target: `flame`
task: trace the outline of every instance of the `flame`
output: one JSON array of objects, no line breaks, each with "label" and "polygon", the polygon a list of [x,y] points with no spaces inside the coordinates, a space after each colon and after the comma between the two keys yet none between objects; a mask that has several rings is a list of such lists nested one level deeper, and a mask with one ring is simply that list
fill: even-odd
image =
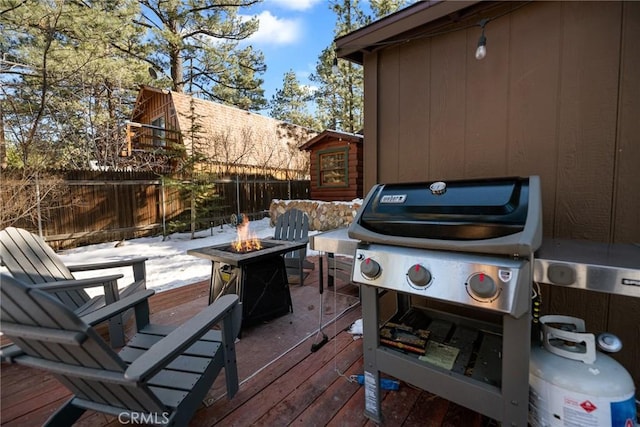
[{"label": "flame", "polygon": [[260,241],[250,230],[248,217],[244,214],[242,224],[237,225],[237,238],[231,244],[232,249],[236,252],[241,253],[249,252],[263,248]]}]

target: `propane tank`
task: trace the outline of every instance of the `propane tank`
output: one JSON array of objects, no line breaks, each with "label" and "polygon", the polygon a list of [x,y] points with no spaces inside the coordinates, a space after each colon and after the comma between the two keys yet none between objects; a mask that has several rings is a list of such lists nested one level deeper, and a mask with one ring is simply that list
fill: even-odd
[{"label": "propane tank", "polygon": [[[533,427],[598,427],[602,426],[621,427],[636,427],[635,389],[631,376],[619,363],[609,356],[596,350],[596,339],[594,335],[586,332],[584,320],[567,316],[549,315],[540,317],[541,333],[541,343],[533,343],[531,352],[529,376],[530,387],[529,406],[529,425]],[[598,340],[603,350],[618,351],[621,347],[620,340],[611,334],[603,334]]]}]

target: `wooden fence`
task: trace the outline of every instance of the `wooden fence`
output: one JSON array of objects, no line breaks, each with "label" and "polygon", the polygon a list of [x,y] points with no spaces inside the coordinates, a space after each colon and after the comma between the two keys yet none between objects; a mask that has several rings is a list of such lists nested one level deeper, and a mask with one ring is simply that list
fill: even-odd
[{"label": "wooden fence", "polygon": [[[54,200],[42,198],[40,225],[36,219],[22,219],[13,223],[5,221],[2,227],[11,225],[25,228],[37,234],[40,228],[43,237],[56,249],[159,234],[167,231],[178,218],[188,219],[190,208],[189,196],[176,182],[186,182],[179,177],[164,179],[152,173],[134,172],[73,171],[53,174],[62,191],[57,191]],[[215,205],[215,216],[196,218],[196,224],[203,227],[229,222],[232,214],[243,213],[262,218],[261,214],[268,211],[272,199],[309,199],[309,181],[286,181],[268,180],[247,176],[239,176],[228,180],[212,180],[207,183],[214,188],[212,200],[203,202]],[[2,185],[7,189],[20,186],[20,191],[32,191],[38,193],[35,182],[30,183],[32,190],[25,190],[24,183],[18,183],[16,178],[4,173]],[[4,190],[2,197],[7,196]]]}]

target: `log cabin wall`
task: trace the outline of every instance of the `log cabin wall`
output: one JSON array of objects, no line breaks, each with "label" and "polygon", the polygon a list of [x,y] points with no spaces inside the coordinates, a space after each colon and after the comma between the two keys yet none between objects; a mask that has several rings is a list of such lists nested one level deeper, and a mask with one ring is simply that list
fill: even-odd
[{"label": "log cabin wall", "polygon": [[[365,194],[374,183],[385,183],[518,175],[540,175],[542,185],[544,237],[578,239],[609,243],[640,243],[640,8],[640,2],[467,2],[469,6],[445,16],[449,23],[416,21],[417,14],[390,18],[387,26],[372,27],[337,40],[338,54],[364,64],[365,83],[364,174]],[[613,355],[632,375],[638,390],[640,383],[640,299],[544,285],[542,314],[567,314],[585,319],[589,332],[613,332],[623,339],[624,350]],[[476,24],[484,18],[490,19],[486,26],[487,56],[480,62],[473,57],[482,30]],[[388,29],[405,19],[404,33]],[[443,2],[435,8],[452,8],[455,2]],[[439,30],[445,30],[432,37],[419,37]],[[402,43],[387,43],[394,38]]]},{"label": "log cabin wall", "polygon": [[[339,132],[325,131],[301,147],[302,150],[310,151],[310,196],[312,200],[331,201],[351,201],[358,198],[363,198],[363,162],[362,135],[340,134]],[[345,153],[347,159],[346,166],[346,184],[329,185],[323,184],[321,174],[321,155],[341,151]]]}]

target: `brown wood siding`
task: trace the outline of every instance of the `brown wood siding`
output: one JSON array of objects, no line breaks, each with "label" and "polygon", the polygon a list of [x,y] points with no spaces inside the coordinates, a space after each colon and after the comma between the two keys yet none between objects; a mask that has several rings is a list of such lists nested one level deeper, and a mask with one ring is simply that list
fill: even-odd
[{"label": "brown wood siding", "polygon": [[[509,14],[510,1],[477,15],[478,20],[505,14],[486,24],[487,56],[482,62],[473,58],[481,28],[474,27],[382,48],[364,55],[365,91],[364,189],[378,183],[518,175],[540,175],[543,194],[543,232],[546,237],[581,239],[610,243],[640,243],[640,49],[640,4],[635,2],[532,2]],[[612,355],[630,371],[637,385],[640,380],[640,299],[547,286],[543,288],[543,312],[572,315],[584,318],[590,332],[610,331],[620,336],[625,344],[622,351]]]},{"label": "brown wood siding", "polygon": [[[612,229],[613,241],[639,241],[638,224],[640,224],[640,210],[639,206],[640,192],[640,83],[640,57],[638,53],[640,36],[640,2],[623,2],[622,33],[620,72],[618,130],[616,143],[615,180]],[[640,332],[635,339],[640,342]]]},{"label": "brown wood siding", "polygon": [[[378,162],[377,166],[380,182],[390,183],[399,181],[399,175],[400,165],[398,159],[401,143],[398,139],[399,129],[404,126],[404,118],[399,112],[401,101],[398,96],[400,79],[399,60],[399,48],[391,48],[386,50],[379,56],[378,77],[378,82],[385,82],[378,85],[378,95],[377,114],[378,124],[377,128],[379,141],[381,142],[378,146]],[[407,140],[402,141],[402,150],[412,150],[420,141]],[[403,126],[397,125],[403,122]]]},{"label": "brown wood siding", "polygon": [[379,137],[378,130],[377,109],[379,100],[378,97],[378,54],[375,52],[364,57],[364,70],[363,68],[365,93],[364,100],[364,131],[365,139],[363,151],[363,164],[364,170],[363,174],[365,195],[369,191],[372,186],[379,182],[378,175],[378,145]]},{"label": "brown wood siding", "polygon": [[[420,179],[427,179],[429,152],[429,129],[430,115],[428,106],[430,89],[429,80],[425,78],[424,70],[428,67],[430,55],[428,42],[423,40],[412,44],[402,45],[398,50],[399,70],[406,70],[399,81],[397,107],[398,105],[398,115],[402,116],[406,126],[399,127],[397,136],[398,144],[398,180],[402,182]],[[423,141],[423,144],[417,144],[409,150],[401,148],[404,140],[415,141]],[[412,62],[418,60],[418,65]]]},{"label": "brown wood siding", "polygon": [[[316,143],[311,150],[310,155],[311,191],[310,197],[314,200],[329,201],[351,201],[357,198],[362,198],[363,169],[362,162],[362,144],[353,142],[349,143],[335,139]],[[348,179],[348,186],[331,188],[319,186],[319,153],[326,150],[343,148],[348,146],[348,163],[347,167]]]},{"label": "brown wood siding", "polygon": [[173,102],[169,93],[162,93],[153,91],[155,92],[148,92],[149,97],[145,99],[140,107],[142,110],[132,118],[134,122],[146,124],[151,124],[153,120],[161,116],[165,117],[167,129],[175,130],[179,129],[175,109],[173,106]]},{"label": "brown wood siding", "polygon": [[457,32],[448,37],[442,37],[434,38],[431,43],[431,57],[429,73],[431,87],[429,105],[430,109],[428,175],[440,179],[460,179],[464,173],[463,168],[454,165],[462,165],[464,160],[465,114],[466,85],[460,83],[465,81],[466,69],[466,48],[467,38],[465,32]]},{"label": "brown wood siding", "polygon": [[555,178],[558,172],[558,163],[555,153],[558,139],[556,135],[558,126],[559,82],[560,38],[561,2],[550,3],[548,7],[525,8],[512,17],[510,74],[508,85],[509,95],[508,131],[509,151],[507,170],[507,175],[540,175],[542,179],[543,224],[545,230],[553,224],[555,214],[556,186]]},{"label": "brown wood siding", "polygon": [[510,23],[508,18],[492,22],[486,36],[491,40],[487,55],[495,55],[489,60],[476,61],[474,54],[481,32],[479,28],[467,29],[467,52],[472,53],[465,55],[467,70],[466,82],[459,82],[466,85],[464,162],[461,166],[465,177],[488,176],[505,176],[507,167],[507,103],[509,67],[508,55],[500,54],[509,50],[509,41]]},{"label": "brown wood siding", "polygon": [[620,52],[620,36],[621,4],[596,2],[574,3],[562,3],[562,27],[560,75],[560,99],[558,139],[558,150],[557,201],[554,227],[549,231],[558,237],[585,239],[600,241],[610,241],[616,122]]}]

